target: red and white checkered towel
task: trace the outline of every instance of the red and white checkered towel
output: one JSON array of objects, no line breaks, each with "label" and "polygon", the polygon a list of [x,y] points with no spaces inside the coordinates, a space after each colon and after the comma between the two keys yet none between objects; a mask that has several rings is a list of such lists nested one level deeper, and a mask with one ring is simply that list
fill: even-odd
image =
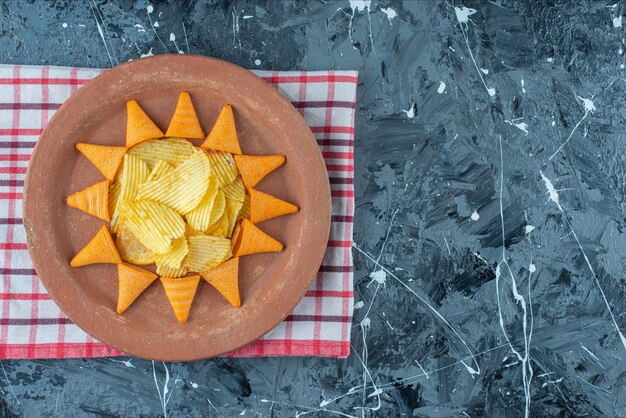
[{"label": "red and white checkered towel", "polygon": [[[56,358],[109,356],[123,354],[93,339],[69,320],[51,299],[34,271],[27,249],[25,233],[22,224],[22,194],[27,165],[36,141],[52,115],[71,94],[102,71],[98,69],[28,66],[0,65],[0,301],[1,305],[0,328],[0,359],[15,358]],[[314,356],[347,357],[350,351],[350,333],[353,305],[351,245],[354,204],[353,171],[354,116],[356,95],[357,73],[352,71],[292,72],[270,72],[258,71],[258,75],[273,85],[287,97],[302,114],[314,133],[325,159],[330,179],[332,198],[332,223],[328,247],[316,280],[292,314],[269,333],[257,341],[230,354],[234,356]]]}]

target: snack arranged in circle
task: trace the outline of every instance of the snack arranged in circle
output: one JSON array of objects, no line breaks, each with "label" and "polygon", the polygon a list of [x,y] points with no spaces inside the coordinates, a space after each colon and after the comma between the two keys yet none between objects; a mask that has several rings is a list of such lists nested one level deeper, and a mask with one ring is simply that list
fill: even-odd
[{"label": "snack arranged in circle", "polygon": [[[73,267],[102,263],[116,264],[118,272],[118,291],[117,312],[121,314],[154,282],[159,278],[179,323],[187,320],[201,278],[212,286],[236,309],[241,305],[238,286],[239,257],[258,253],[282,251],[284,245],[261,230],[256,224],[265,220],[297,212],[297,206],[253,188],[267,175],[285,163],[284,155],[253,156],[242,153],[236,130],[233,108],[227,103],[222,109],[212,131],[205,137],[188,92],[181,92],[166,134],[155,124],[134,100],[127,101],[126,146],[108,146],[80,143],[75,146],[107,179],[68,196],[68,205],[108,222],[75,256],[69,264]],[[155,265],[156,274],[138,265]],[[188,139],[203,139],[198,147]]]}]

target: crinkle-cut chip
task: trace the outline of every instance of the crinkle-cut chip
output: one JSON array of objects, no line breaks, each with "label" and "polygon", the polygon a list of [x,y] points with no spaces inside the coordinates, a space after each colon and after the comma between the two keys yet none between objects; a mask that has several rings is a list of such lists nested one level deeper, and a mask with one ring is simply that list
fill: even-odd
[{"label": "crinkle-cut chip", "polygon": [[147,265],[155,262],[155,254],[144,246],[133,234],[128,226],[124,221],[119,226],[116,238],[116,243],[121,257],[125,262],[141,265]]},{"label": "crinkle-cut chip", "polygon": [[225,209],[222,215],[216,222],[211,224],[207,231],[207,234],[218,237],[227,237],[228,233],[229,221],[228,213],[226,209]]},{"label": "crinkle-cut chip", "polygon": [[187,268],[183,266],[177,269],[174,269],[166,265],[161,265],[157,263],[156,265],[157,267],[156,271],[158,275],[166,277],[176,278],[185,276],[188,272]]},{"label": "crinkle-cut chip", "polygon": [[179,95],[178,102],[166,133],[167,136],[183,137],[188,138],[204,138],[204,133],[198,119],[190,96],[188,92],[181,92]]},{"label": "crinkle-cut chip", "polygon": [[146,182],[154,181],[169,175],[174,171],[174,167],[165,161],[160,159],[155,165],[146,180]]},{"label": "crinkle-cut chip", "polygon": [[132,202],[126,201],[121,204],[120,210],[125,222],[135,237],[148,249],[157,254],[165,254],[171,250],[173,240],[184,236],[185,232],[185,224],[181,216],[171,208],[157,202],[151,201],[142,201]]},{"label": "crinkle-cut chip", "polygon": [[172,248],[169,253],[157,255],[155,258],[159,265],[165,265],[171,267],[169,268],[177,269],[181,267],[182,263],[189,251],[189,248],[185,237],[182,237],[175,240],[172,244]]},{"label": "crinkle-cut chip", "polygon": [[190,226],[187,222],[186,227],[185,237],[188,238],[192,236],[200,235],[204,235],[204,232],[196,230],[191,226]]},{"label": "crinkle-cut chip", "polygon": [[124,155],[123,172],[121,178],[121,186],[120,199],[121,201],[128,200],[134,200],[137,196],[139,186],[145,182],[149,175],[149,171],[148,167],[144,161],[130,154]]},{"label": "crinkle-cut chip", "polygon": [[159,138],[163,136],[163,132],[158,127],[147,115],[135,100],[129,100],[127,103],[127,117],[126,140],[126,147],[131,147],[143,141],[155,138]]},{"label": "crinkle-cut chip", "polygon": [[75,208],[106,221],[110,221],[108,197],[109,199],[109,179],[102,182],[94,184],[80,191],[68,196],[66,200],[68,205]]},{"label": "crinkle-cut chip", "polygon": [[250,217],[250,197],[247,193],[244,198],[244,201],[242,206],[237,217],[237,220],[245,219],[249,219]]},{"label": "crinkle-cut chip", "polygon": [[227,218],[226,237],[230,238],[233,230],[237,221],[239,213],[244,203],[236,200],[226,199],[226,210]]},{"label": "crinkle-cut chip", "polygon": [[171,174],[158,180],[145,183],[141,186],[139,194],[140,198],[153,200],[164,204],[173,208],[181,214],[186,214],[193,210],[200,202],[204,196],[209,185],[209,176],[211,173],[209,162],[205,154],[201,152],[196,152],[174,170]]},{"label": "crinkle-cut chip", "polygon": [[254,156],[248,155],[235,155],[234,158],[244,183],[248,188],[252,188],[262,180],[266,176],[277,168],[284,164],[286,157],[282,155]]},{"label": "crinkle-cut chip", "polygon": [[233,307],[238,308],[241,306],[238,284],[239,258],[233,258],[212,269],[200,272],[200,275],[220,293]]},{"label": "crinkle-cut chip", "polygon": [[223,187],[235,180],[238,174],[236,165],[233,157],[231,154],[219,151],[208,151],[204,150],[210,162],[212,172],[216,177],[220,186]]},{"label": "crinkle-cut chip", "polygon": [[207,230],[210,224],[211,214],[218,191],[218,185],[216,180],[212,175],[209,179],[209,185],[203,198],[197,206],[185,216],[188,223],[195,230],[203,232]]},{"label": "crinkle-cut chip", "polygon": [[102,263],[107,264],[117,264],[121,263],[121,259],[114,242],[106,226],[102,226],[100,230],[96,234],[75,256],[70,263],[71,267],[76,267],[93,264],[98,264]]},{"label": "crinkle-cut chip", "polygon": [[110,229],[112,233],[117,233],[119,222],[119,214],[118,205],[120,201],[121,191],[121,178],[123,173],[123,169],[120,169],[118,173],[114,182],[110,185],[109,198],[108,202],[109,206],[109,212],[111,216],[110,225]]},{"label": "crinkle-cut chip", "polygon": [[283,244],[264,232],[259,228],[248,220],[244,219],[241,224],[241,228],[234,246],[233,255],[236,257],[258,253],[267,252],[280,252],[283,248]]},{"label": "crinkle-cut chip", "polygon": [[164,161],[175,167],[181,164],[197,151],[192,143],[182,138],[165,138],[158,140],[152,140],[146,141],[132,148],[128,153],[143,160],[152,167],[156,165],[159,161]]},{"label": "crinkle-cut chip", "polygon": [[156,280],[158,276],[153,273],[135,266],[124,264],[118,264],[118,288],[117,313],[120,314],[124,312],[137,298],[146,288]]},{"label": "crinkle-cut chip", "polygon": [[244,201],[246,193],[244,184],[240,176],[235,179],[235,180],[227,185],[222,187],[222,191],[227,199],[235,200],[240,202]]},{"label": "crinkle-cut chip", "polygon": [[186,322],[188,317],[191,306],[196,293],[200,277],[199,275],[189,277],[179,278],[161,277],[161,281],[165,290],[168,299],[179,322]]},{"label": "crinkle-cut chip", "polygon": [[258,223],[262,221],[284,215],[298,212],[299,208],[293,204],[257,190],[251,188],[250,193],[250,221],[253,223]]},{"label": "crinkle-cut chip", "polygon": [[84,143],[79,143],[75,146],[108,180],[113,181],[120,165],[126,152],[126,148],[119,146],[107,146]]},{"label": "crinkle-cut chip", "polygon": [[210,220],[209,227],[216,224],[222,217],[225,211],[226,205],[226,200],[222,191],[218,189],[215,199],[210,216]]},{"label": "crinkle-cut chip", "polygon": [[184,266],[193,271],[198,272],[213,268],[232,256],[231,251],[230,240],[213,236],[200,235],[189,237],[189,252],[187,257],[184,262]]},{"label": "crinkle-cut chip", "polygon": [[231,251],[234,251],[234,248],[239,239],[239,236],[241,232],[241,222],[237,222],[235,226],[234,230],[231,236]]},{"label": "crinkle-cut chip", "polygon": [[223,105],[223,107],[216,121],[214,126],[204,142],[201,146],[204,148],[223,151],[234,154],[241,154],[241,151],[237,134],[236,129],[233,110],[230,104]]}]

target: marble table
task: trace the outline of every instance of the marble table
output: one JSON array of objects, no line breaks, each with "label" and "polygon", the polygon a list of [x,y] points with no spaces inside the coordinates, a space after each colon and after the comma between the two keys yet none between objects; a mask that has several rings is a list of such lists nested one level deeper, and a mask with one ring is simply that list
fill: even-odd
[{"label": "marble table", "polygon": [[352,355],[344,360],[317,358],[218,359],[186,364],[161,364],[134,358],[0,362],[0,416],[156,416],[185,417],[382,416],[459,417],[498,416],[626,416],[626,219],[624,215],[626,184],[626,106],[624,1],[558,1],[550,8],[541,1],[267,1],[223,1],[155,2],[149,20],[146,1],[102,0],[35,2],[0,0],[0,62],[107,67],[146,55],[177,51],[215,56],[249,68],[282,70],[355,69],[360,71],[356,122],[355,317],[352,329]]}]

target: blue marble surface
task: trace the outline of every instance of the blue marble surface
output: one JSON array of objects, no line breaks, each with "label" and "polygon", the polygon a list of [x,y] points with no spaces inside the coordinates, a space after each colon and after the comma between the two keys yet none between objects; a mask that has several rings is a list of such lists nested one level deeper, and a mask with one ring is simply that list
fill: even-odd
[{"label": "blue marble surface", "polygon": [[626,219],[625,215],[626,171],[625,128],[626,124],[625,35],[622,19],[626,6],[623,1],[438,1],[345,0],[337,1],[84,1],[35,2],[0,0],[0,62],[106,67],[147,55],[178,51],[215,56],[249,68],[280,70],[355,69],[360,71],[356,121],[355,316],[352,331],[352,355],[346,360],[316,358],[220,359],[191,363],[164,364],[131,358],[0,362],[0,416],[246,416],[250,417],[317,416],[447,417],[512,416],[626,416]]}]

